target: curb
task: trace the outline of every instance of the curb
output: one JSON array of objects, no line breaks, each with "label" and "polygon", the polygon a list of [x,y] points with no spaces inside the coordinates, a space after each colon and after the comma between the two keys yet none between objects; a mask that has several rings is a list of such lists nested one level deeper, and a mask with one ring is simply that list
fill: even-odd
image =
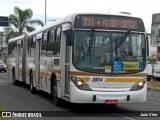
[{"label": "curb", "polygon": [[160,91],[160,88],[153,88],[147,87],[147,90],[158,91]]}]

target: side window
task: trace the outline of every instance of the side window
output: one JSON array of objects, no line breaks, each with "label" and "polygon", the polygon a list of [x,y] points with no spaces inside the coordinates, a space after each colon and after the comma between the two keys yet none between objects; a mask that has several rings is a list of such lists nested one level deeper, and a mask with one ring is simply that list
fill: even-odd
[{"label": "side window", "polygon": [[43,33],[42,40],[42,42],[41,45],[42,43],[41,48],[41,56],[46,56],[47,42],[48,36],[48,32],[47,31]]},{"label": "side window", "polygon": [[35,50],[36,44],[36,40],[35,36],[31,36],[33,37],[28,38],[27,50],[28,56],[33,57],[35,56]]},{"label": "side window", "polygon": [[42,36],[43,40],[42,39],[43,43],[43,44],[47,43],[48,33],[49,32],[44,32],[43,34],[43,38]]},{"label": "side window", "polygon": [[13,43],[9,43],[8,48],[8,53],[9,57],[12,57],[13,53],[12,55],[12,47]]},{"label": "side window", "polygon": [[31,44],[30,48],[31,52],[30,51],[31,55],[29,56],[34,57],[35,57],[35,53],[36,45],[36,37],[34,35],[31,39]]},{"label": "side window", "polygon": [[30,39],[32,38],[28,38],[27,41],[27,56],[30,56],[30,46],[31,40]]},{"label": "side window", "polygon": [[53,51],[54,55],[59,55],[60,53],[61,37],[61,33],[62,31],[61,27],[58,27],[56,30],[55,38],[56,38],[54,42],[53,48],[55,49]]},{"label": "side window", "polygon": [[23,40],[25,39],[21,40],[21,48],[23,48]]},{"label": "side window", "polygon": [[17,46],[17,42],[14,42],[12,47],[14,48],[12,48],[13,52],[13,57],[16,57],[16,53],[17,51],[16,50]]},{"label": "side window", "polygon": [[48,40],[46,46],[46,55],[49,56],[53,56],[53,52],[54,48],[53,47],[54,42],[55,38],[54,40],[55,36],[55,29],[51,29],[53,30],[48,31]]},{"label": "side window", "polygon": [[49,34],[49,42],[51,42],[55,41],[55,29],[51,30],[50,30],[48,34]]},{"label": "side window", "polygon": [[60,53],[61,36],[61,27],[59,27],[56,29],[54,28],[50,30],[43,33],[42,39],[41,52],[41,56],[48,56],[59,55]]},{"label": "side window", "polygon": [[23,44],[22,46],[23,42],[23,39],[20,40],[20,45],[19,56],[22,57],[23,49]]},{"label": "side window", "polygon": [[58,27],[56,30],[56,41],[60,41],[61,39],[61,27]]}]

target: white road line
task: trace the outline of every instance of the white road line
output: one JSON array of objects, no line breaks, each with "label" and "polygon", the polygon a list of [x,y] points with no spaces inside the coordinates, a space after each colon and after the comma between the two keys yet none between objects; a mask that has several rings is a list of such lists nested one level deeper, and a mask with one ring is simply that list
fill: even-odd
[{"label": "white road line", "polygon": [[137,120],[135,119],[121,115],[121,114],[114,113],[110,113],[117,116],[122,117],[129,120]]},{"label": "white road line", "polygon": [[155,104],[160,105],[160,103],[158,103],[150,101],[146,101],[146,102]]}]

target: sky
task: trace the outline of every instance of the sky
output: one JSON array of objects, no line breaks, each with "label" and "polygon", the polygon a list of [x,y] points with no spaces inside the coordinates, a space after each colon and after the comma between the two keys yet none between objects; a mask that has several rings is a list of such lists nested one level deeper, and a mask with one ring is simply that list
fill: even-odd
[{"label": "sky", "polygon": [[[160,6],[160,0],[46,0],[46,8],[47,24],[51,22],[55,22],[52,20],[65,17],[67,15],[78,12],[86,12],[107,13],[111,13],[116,14],[120,12],[129,12],[134,16],[142,18],[144,22],[146,29],[146,31],[150,33],[151,29],[152,14],[156,13],[160,13],[159,4]],[[0,0],[0,16],[9,16],[9,14],[14,14],[13,9],[16,5],[17,6],[22,9],[30,8],[33,12],[33,19],[39,19],[44,22],[45,22],[45,0]],[[0,27],[0,30],[4,28]]]}]

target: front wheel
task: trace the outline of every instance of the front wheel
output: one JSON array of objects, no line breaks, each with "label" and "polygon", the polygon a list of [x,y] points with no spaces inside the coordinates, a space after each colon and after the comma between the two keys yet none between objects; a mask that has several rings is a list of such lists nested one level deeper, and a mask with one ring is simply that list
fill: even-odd
[{"label": "front wheel", "polygon": [[15,70],[13,68],[12,73],[12,82],[14,85],[18,85],[18,82],[15,77]]},{"label": "front wheel", "polygon": [[33,79],[33,75],[34,74],[30,73],[30,90],[32,94],[35,94],[37,92],[35,86],[34,88]]},{"label": "front wheel", "polygon": [[52,82],[53,83],[52,86],[52,94],[53,100],[55,105],[60,106],[62,106],[62,101],[59,97],[58,99],[57,91],[58,93],[57,82],[55,78]]}]

